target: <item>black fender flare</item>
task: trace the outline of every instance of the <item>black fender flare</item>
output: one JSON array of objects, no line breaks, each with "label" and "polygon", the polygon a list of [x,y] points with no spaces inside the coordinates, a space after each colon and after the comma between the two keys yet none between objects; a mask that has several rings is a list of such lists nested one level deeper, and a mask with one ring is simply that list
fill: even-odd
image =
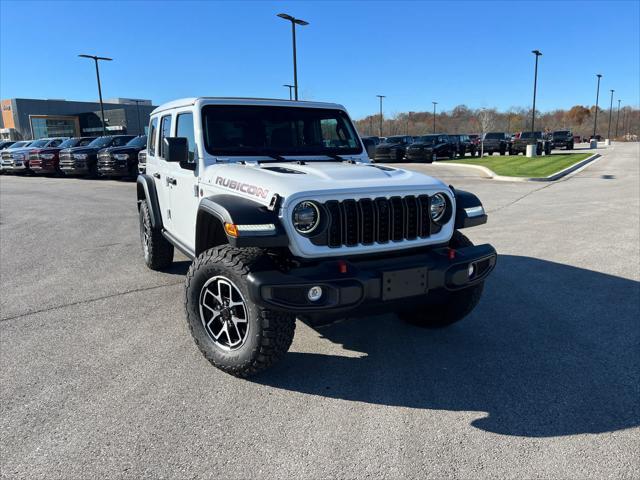
[{"label": "black fender flare", "polygon": [[[452,189],[455,195],[456,203],[455,229],[459,229],[472,227],[487,223],[487,215],[481,202],[477,196],[472,193],[465,191]],[[481,207],[480,213],[476,212],[470,212],[467,210],[475,207]]]},{"label": "black fender flare", "polygon": [[260,247],[264,248],[277,247],[286,247],[289,243],[287,235],[278,217],[277,208],[271,210],[262,204],[242,197],[225,194],[218,194],[202,198],[198,207],[196,223],[196,256],[208,247],[211,240],[205,236],[210,232],[207,224],[212,218],[218,221],[222,228],[225,224],[244,225],[257,225],[272,224],[276,228],[270,232],[258,232],[242,231],[236,236],[229,235],[223,227],[223,231],[228,243],[235,247]]},{"label": "black fender flare", "polygon": [[163,224],[157,194],[156,187],[153,179],[151,176],[144,174],[139,174],[137,178],[137,198],[138,208],[140,208],[140,203],[146,199],[151,219],[152,228],[156,230],[163,230]]}]

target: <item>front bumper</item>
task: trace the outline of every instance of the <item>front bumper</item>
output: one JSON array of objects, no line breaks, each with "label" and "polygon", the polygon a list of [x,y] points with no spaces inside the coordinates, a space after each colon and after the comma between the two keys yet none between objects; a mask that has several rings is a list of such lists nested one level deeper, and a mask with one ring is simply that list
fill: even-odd
[{"label": "front bumper", "polygon": [[59,173],[56,165],[53,161],[31,160],[30,163],[30,168],[34,173],[38,174],[42,174]]},{"label": "front bumper", "polygon": [[[249,275],[248,282],[250,295],[253,301],[267,308],[310,315],[317,314],[341,314],[361,309],[379,312],[394,311],[400,303],[404,307],[413,302],[424,303],[449,291],[461,290],[483,281],[495,267],[497,256],[495,249],[489,244],[456,249],[452,258],[451,250],[447,247],[425,250],[413,254],[372,258],[361,260],[329,260],[311,265],[292,269],[287,272],[275,271],[254,272]],[[318,301],[309,300],[307,294],[313,286],[321,286],[323,294]],[[469,269],[473,264],[473,274],[469,277]]]},{"label": "front bumper", "polygon": [[59,164],[60,170],[69,175],[85,174],[90,173],[86,161],[78,160],[69,160],[63,161],[61,160]]},{"label": "front bumper", "polygon": [[106,161],[98,160],[98,171],[100,175],[109,176],[124,176],[129,174],[129,170],[128,166],[126,162],[112,161]]},{"label": "front bumper", "polygon": [[433,158],[433,150],[429,149],[408,149],[405,155],[405,160],[412,162],[430,162]]}]

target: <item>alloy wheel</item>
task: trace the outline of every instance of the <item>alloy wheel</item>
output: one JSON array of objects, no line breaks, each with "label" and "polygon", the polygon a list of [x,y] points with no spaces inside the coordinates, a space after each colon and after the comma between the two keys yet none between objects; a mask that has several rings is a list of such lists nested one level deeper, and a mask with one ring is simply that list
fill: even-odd
[{"label": "alloy wheel", "polygon": [[244,344],[248,336],[249,331],[248,312],[246,303],[240,291],[228,278],[221,276],[216,276],[209,279],[202,287],[199,300],[200,318],[204,329],[211,340],[221,349],[229,351],[236,350]]}]

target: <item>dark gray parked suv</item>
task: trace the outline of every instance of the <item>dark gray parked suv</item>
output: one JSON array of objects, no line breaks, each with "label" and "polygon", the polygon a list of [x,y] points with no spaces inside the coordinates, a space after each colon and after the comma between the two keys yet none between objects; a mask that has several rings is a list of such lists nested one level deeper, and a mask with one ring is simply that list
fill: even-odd
[{"label": "dark gray parked suv", "polygon": [[480,146],[483,152],[492,155],[497,152],[501,155],[505,155],[511,144],[511,136],[505,132],[489,132],[485,134]]},{"label": "dark gray parked suv", "polygon": [[408,145],[412,144],[414,140],[412,136],[405,135],[401,136],[391,136],[386,138],[385,142],[381,143],[376,147],[374,162],[399,162],[403,160]]}]

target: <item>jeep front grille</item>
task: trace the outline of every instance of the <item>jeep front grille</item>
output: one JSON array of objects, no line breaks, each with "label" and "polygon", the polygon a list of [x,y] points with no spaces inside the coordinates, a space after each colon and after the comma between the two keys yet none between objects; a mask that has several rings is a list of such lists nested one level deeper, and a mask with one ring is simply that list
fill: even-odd
[{"label": "jeep front grille", "polygon": [[431,222],[430,212],[430,200],[428,195],[415,196],[411,195],[403,197],[398,196],[390,197],[366,198],[357,200],[351,199],[340,201],[333,200],[323,203],[329,218],[327,233],[323,238],[313,239],[315,244],[324,245],[334,248],[344,246],[369,245],[375,243],[386,243],[392,241],[415,240],[419,238],[426,238],[440,230],[440,226]]}]

